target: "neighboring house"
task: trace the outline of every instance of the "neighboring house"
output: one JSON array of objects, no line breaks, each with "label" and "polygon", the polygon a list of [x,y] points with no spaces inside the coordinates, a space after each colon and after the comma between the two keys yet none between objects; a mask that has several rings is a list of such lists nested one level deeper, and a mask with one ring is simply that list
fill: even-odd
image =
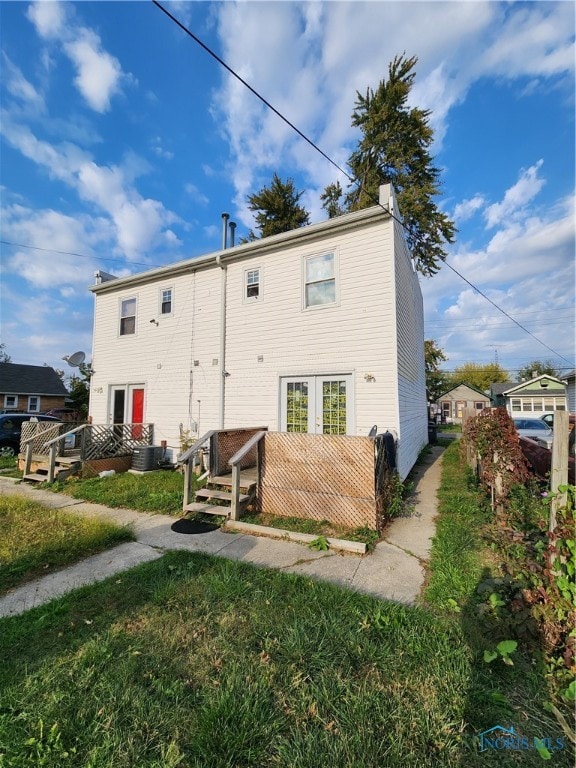
[{"label": "neighboring house", "polygon": [[530,380],[519,383],[508,382],[490,385],[493,405],[497,407],[505,407],[511,416],[522,414],[529,414],[533,417],[537,418],[557,410],[566,410],[566,388],[564,382],[554,377],[547,375],[542,375]]},{"label": "neighboring house", "polygon": [[68,392],[61,379],[53,368],[46,366],[36,366],[11,363],[0,363],[0,409],[7,411],[14,411],[38,413],[44,412],[50,409],[63,407],[68,396]]},{"label": "neighboring house", "polygon": [[466,409],[472,409],[477,412],[491,406],[491,401],[489,395],[474,387],[463,382],[453,387],[438,398],[438,408],[443,422],[451,420],[457,423],[461,422],[463,411]]},{"label": "neighboring house", "polygon": [[96,273],[94,335],[89,413],[94,423],[154,423],[154,443],[165,441],[173,456],[180,452],[182,435],[195,438],[212,429],[265,426],[274,431],[367,436],[375,424],[380,432],[393,431],[398,439],[398,471],[404,479],[428,440],[424,356],[422,292],[401,227],[387,212],[394,203],[389,185],[380,188],[380,205],[288,232],[225,249],[226,221],[224,217],[223,251],[123,278]]},{"label": "neighboring house", "polygon": [[566,387],[567,407],[569,412],[574,413],[576,412],[576,370],[573,370],[564,377]]}]

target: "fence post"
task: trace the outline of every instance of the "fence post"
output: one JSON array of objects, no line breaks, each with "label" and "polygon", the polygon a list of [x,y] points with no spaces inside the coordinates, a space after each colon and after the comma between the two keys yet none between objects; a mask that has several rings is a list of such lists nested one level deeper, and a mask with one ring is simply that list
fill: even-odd
[{"label": "fence post", "polygon": [[567,494],[559,492],[559,487],[568,484],[568,449],[569,415],[567,411],[555,411],[550,480],[550,488],[553,495],[550,509],[549,532],[556,528],[556,516],[559,509],[567,504]]}]

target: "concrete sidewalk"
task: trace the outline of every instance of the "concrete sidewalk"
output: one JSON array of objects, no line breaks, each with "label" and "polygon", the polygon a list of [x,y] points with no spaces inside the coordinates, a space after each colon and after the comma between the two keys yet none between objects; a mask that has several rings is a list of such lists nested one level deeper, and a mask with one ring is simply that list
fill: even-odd
[{"label": "concrete sidewalk", "polygon": [[124,544],[17,588],[0,598],[0,617],[15,615],[59,597],[78,587],[100,581],[141,563],[160,558],[167,550],[185,550],[206,553],[324,580],[381,598],[414,605],[424,582],[426,561],[429,557],[437,507],[436,491],[439,486],[442,448],[432,445],[431,452],[417,469],[414,492],[404,517],[395,519],[386,529],[385,536],[372,554],[364,556],[314,551],[298,543],[218,530],[203,534],[189,535],[176,533],[170,529],[176,518],[162,515],[153,515],[126,509],[115,509],[79,501],[62,494],[57,494],[0,476],[0,495],[14,494],[33,499],[51,508],[66,509],[76,514],[105,517],[118,523],[133,525],[137,541]]}]

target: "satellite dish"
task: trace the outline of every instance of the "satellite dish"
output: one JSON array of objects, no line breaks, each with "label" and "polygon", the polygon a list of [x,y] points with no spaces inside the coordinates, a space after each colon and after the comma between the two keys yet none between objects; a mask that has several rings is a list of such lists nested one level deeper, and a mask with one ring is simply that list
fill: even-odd
[{"label": "satellite dish", "polygon": [[78,351],[69,356],[64,356],[62,359],[68,362],[71,367],[79,367],[84,361],[86,356],[83,351]]}]

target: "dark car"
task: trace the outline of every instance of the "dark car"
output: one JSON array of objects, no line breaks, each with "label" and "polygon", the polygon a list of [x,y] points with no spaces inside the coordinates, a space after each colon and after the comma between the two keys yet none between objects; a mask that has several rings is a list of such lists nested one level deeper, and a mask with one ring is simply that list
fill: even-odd
[{"label": "dark car", "polygon": [[51,409],[45,412],[44,415],[54,417],[64,422],[79,422],[82,420],[81,417],[80,412],[72,408],[63,407]]},{"label": "dark car", "polygon": [[[520,436],[519,443],[522,451],[532,471],[539,479],[548,480],[552,464],[552,450],[537,439],[532,439],[528,437]],[[576,474],[576,415],[570,413],[569,420],[568,459],[568,482],[573,485],[575,484]]]},{"label": "dark car", "polygon": [[56,423],[62,422],[60,419],[42,414],[32,413],[5,413],[0,415],[0,456],[8,457],[17,455],[19,453],[22,424],[31,421],[48,421]]}]

